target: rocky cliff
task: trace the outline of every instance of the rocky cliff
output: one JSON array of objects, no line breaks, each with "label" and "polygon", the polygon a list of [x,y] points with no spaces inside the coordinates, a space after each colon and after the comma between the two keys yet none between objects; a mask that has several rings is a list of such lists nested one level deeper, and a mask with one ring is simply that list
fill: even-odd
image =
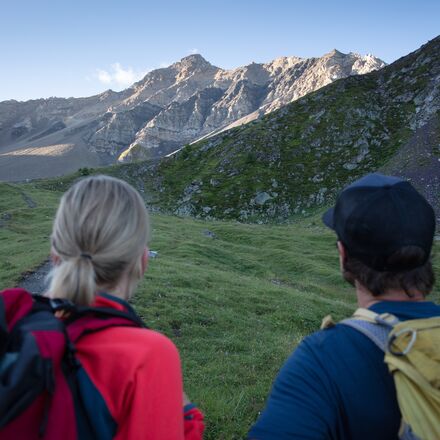
[{"label": "rocky cliff", "polygon": [[[128,106],[145,99],[149,102],[162,106],[163,110],[146,124],[136,135],[128,150],[124,151],[120,157],[121,161],[134,158],[142,158],[142,151],[145,158],[158,157],[197,139],[231,127],[231,124],[240,125],[255,119],[303,96],[337,79],[378,69],[385,65],[382,61],[370,55],[346,54],[334,50],[320,58],[303,59],[295,57],[284,57],[265,64],[253,64],[228,71],[213,66],[199,55],[192,55],[164,70],[158,80],[155,76],[157,72],[135,85],[135,98],[130,97],[123,104]],[[166,72],[169,87],[158,89],[157,80],[162,81]],[[130,151],[136,146],[136,156]]]},{"label": "rocky cliff", "polygon": [[14,180],[62,174],[82,166],[93,166],[137,159],[158,158],[196,140],[253,120],[336,80],[352,75],[362,74],[383,67],[385,63],[370,55],[344,54],[335,50],[319,58],[303,59],[295,57],[283,57],[265,64],[252,64],[229,71],[213,66],[200,55],[191,55],[168,67],[152,71],[131,87],[121,92],[108,91],[88,98],[51,98],[24,102],[8,101],[0,102],[0,180]]}]

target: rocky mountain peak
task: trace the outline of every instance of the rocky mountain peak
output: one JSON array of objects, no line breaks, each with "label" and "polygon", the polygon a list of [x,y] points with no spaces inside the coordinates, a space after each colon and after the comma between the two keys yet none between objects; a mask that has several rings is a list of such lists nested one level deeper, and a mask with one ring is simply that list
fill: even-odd
[{"label": "rocky mountain peak", "polygon": [[193,79],[207,77],[205,76],[212,77],[220,69],[214,66],[206,60],[199,54],[192,54],[185,57],[180,60],[181,61],[175,63],[170,66],[170,70],[177,72],[176,78],[176,82],[180,83],[189,79],[193,77]]},{"label": "rocky mountain peak", "polygon": [[180,61],[173,64],[169,67],[173,67],[179,70],[197,70],[195,69],[201,70],[213,67],[212,64],[207,61],[202,55],[198,54],[192,54],[182,58]]},{"label": "rocky mountain peak", "polygon": [[270,62],[265,64],[265,66],[268,70],[273,72],[274,73],[283,71],[289,68],[302,61],[303,59],[299,57],[291,56],[287,57],[280,57],[276,58]]},{"label": "rocky mountain peak", "polygon": [[328,53],[329,54],[324,55],[324,57],[342,57],[347,55],[343,53],[335,48]]},{"label": "rocky mountain peak", "polygon": [[116,96],[119,94],[111,89],[107,89],[107,90],[98,95],[99,100],[102,101],[103,101],[114,96]]}]

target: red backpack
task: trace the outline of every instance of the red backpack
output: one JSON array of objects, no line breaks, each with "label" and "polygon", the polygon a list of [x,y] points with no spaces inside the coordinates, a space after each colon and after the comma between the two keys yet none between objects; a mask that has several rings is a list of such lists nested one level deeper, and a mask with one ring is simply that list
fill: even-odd
[{"label": "red backpack", "polygon": [[[40,296],[34,296],[23,289],[18,288],[6,290],[0,293],[0,438],[17,440],[26,439],[62,440],[93,439],[105,440],[113,438],[117,430],[117,426],[110,413],[103,398],[88,376],[75,355],[75,344],[82,335],[115,326],[128,326],[145,327],[141,320],[129,306],[123,311],[102,307],[79,307],[66,300],[53,300]],[[63,312],[64,319],[57,319],[55,312]]]}]

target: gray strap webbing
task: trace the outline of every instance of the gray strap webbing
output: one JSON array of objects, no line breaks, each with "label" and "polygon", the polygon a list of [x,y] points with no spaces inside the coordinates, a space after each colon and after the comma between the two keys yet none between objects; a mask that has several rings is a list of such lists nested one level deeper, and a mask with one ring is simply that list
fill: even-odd
[{"label": "gray strap webbing", "polygon": [[388,337],[390,332],[392,328],[378,323],[376,324],[363,320],[350,318],[342,321],[339,323],[341,324],[349,326],[357,330],[366,336],[380,348],[384,353],[387,349],[388,343]]}]

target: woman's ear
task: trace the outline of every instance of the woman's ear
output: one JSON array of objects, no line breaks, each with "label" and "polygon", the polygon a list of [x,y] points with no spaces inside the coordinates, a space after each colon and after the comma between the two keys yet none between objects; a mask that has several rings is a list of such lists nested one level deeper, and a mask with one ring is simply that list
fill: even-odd
[{"label": "woman's ear", "polygon": [[61,262],[61,258],[52,250],[51,249],[50,257],[52,264],[55,266],[59,265]]},{"label": "woman's ear", "polygon": [[146,246],[141,257],[141,263],[142,275],[146,272],[148,265],[149,250]]}]

